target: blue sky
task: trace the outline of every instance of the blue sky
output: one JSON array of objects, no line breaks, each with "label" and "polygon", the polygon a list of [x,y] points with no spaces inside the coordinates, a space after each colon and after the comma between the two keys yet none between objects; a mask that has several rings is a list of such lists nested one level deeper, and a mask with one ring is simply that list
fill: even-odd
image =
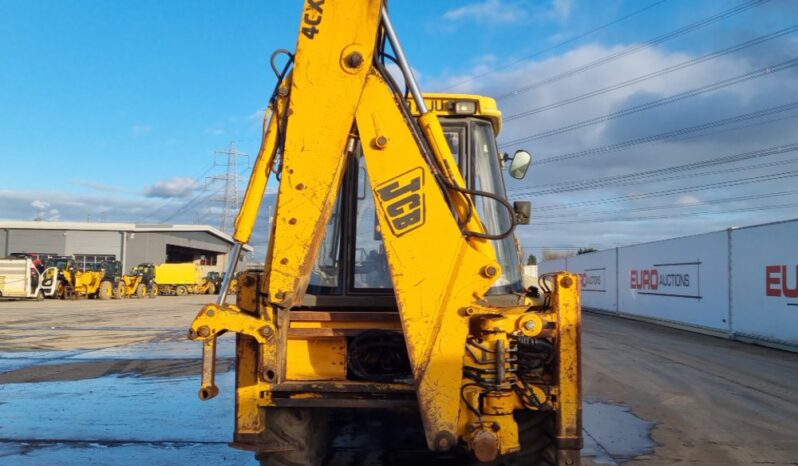
[{"label": "blue sky", "polygon": [[[133,2],[0,0],[0,218],[30,219],[36,216],[62,220],[157,221],[218,223],[217,205],[210,194],[220,186],[204,178],[224,172],[213,153],[234,141],[240,150],[254,155],[259,144],[260,114],[275,81],[267,60],[274,49],[295,47],[301,1],[139,1]],[[392,18],[425,91],[446,88],[497,95],[645,41],[740,4],[742,0],[668,0],[604,30],[522,62],[518,60],[650,4],[656,0],[478,0],[472,1],[392,2]],[[507,115],[664,68],[798,23],[798,7],[789,0],[775,0],[545,89],[501,102]],[[580,150],[756,110],[796,99],[794,67],[779,74],[634,117],[538,142],[528,147],[539,157]],[[794,33],[663,78],[507,125],[504,141],[673,94],[798,56]],[[592,228],[543,226],[524,231],[522,241],[527,245],[603,247],[725,227],[729,224],[798,216],[796,209],[772,211],[766,216],[703,215],[686,223],[648,221],[601,226],[601,236]],[[742,145],[728,134],[714,137],[667,145],[615,157],[609,162],[560,165],[546,173],[543,166],[518,188],[601,175],[630,173],[733,152]],[[538,206],[615,196],[631,192],[613,189],[533,199]],[[751,150],[767,146],[773,139],[754,142],[746,138]],[[755,194],[742,190],[718,193],[716,197]],[[180,211],[187,202],[204,193],[206,197]],[[552,228],[560,228],[556,242],[550,239]],[[634,208],[658,204],[627,204]]]}]

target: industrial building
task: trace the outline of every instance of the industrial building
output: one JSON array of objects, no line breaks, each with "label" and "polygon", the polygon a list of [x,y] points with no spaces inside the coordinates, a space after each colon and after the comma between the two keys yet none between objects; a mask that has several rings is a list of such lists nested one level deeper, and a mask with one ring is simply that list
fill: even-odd
[{"label": "industrial building", "polygon": [[209,225],[133,224],[123,223],[22,221],[0,220],[0,258],[16,253],[35,253],[49,255],[73,255],[79,264],[95,263],[113,259],[121,260],[124,270],[141,263],[175,263],[192,262],[202,266],[205,271],[223,271],[227,268],[228,257],[234,242],[229,235]]}]

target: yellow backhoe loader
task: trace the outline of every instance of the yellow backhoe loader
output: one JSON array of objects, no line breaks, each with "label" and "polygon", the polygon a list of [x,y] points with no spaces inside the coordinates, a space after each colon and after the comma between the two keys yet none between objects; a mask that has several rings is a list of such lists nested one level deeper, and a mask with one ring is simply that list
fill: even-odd
[{"label": "yellow backhoe loader", "polygon": [[[278,79],[264,123],[264,137],[236,223],[235,246],[217,302],[203,307],[191,325],[188,337],[203,343],[201,399],[207,400],[219,394],[214,382],[216,339],[225,332],[237,333],[234,447],[254,451],[262,465],[322,465],[334,426],[344,418],[365,423],[368,417],[398,423],[397,450],[411,449],[409,434],[415,427],[429,457],[415,464],[449,460],[459,464],[578,465],[581,445],[580,310],[578,280],[568,272],[540,277],[539,288],[523,289],[514,227],[529,222],[529,203],[507,203],[501,165],[508,161],[510,177],[523,178],[532,158],[522,150],[512,158],[499,154],[495,138],[501,128],[501,115],[493,99],[473,95],[421,94],[382,0],[338,1],[306,0],[295,53],[286,52],[285,66],[278,66],[279,52],[271,58]],[[236,304],[227,304],[228,284],[243,247],[250,239],[269,177],[273,172],[280,185],[264,269],[241,274]],[[395,63],[407,88],[402,90],[387,70],[387,62]]]}]

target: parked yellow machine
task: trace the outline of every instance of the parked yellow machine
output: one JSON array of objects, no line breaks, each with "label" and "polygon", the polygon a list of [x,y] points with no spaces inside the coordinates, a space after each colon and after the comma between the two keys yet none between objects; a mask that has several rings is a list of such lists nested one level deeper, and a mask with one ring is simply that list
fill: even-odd
[{"label": "parked yellow machine", "polygon": [[152,271],[144,267],[138,266],[131,269],[130,274],[124,275],[121,261],[115,260],[108,260],[101,263],[97,268],[104,273],[104,280],[111,282],[113,289],[113,297],[117,299],[136,297],[142,298],[146,296],[153,297],[157,296],[157,289]]},{"label": "parked yellow machine", "polygon": [[[53,268],[57,269],[56,277],[57,283],[54,297],[61,299],[84,297],[105,299],[111,299],[114,292],[114,283],[106,277],[103,270],[80,270],[71,256],[55,256],[47,259],[47,268]],[[45,277],[45,282],[53,278]]]},{"label": "parked yellow machine", "polygon": [[188,294],[197,294],[202,283],[203,283],[202,272],[199,266],[193,263],[163,263],[155,266],[155,281],[157,284],[159,294],[182,296]]},{"label": "parked yellow machine", "polygon": [[148,297],[153,298],[158,295],[158,288],[153,278],[144,273],[139,272],[137,267],[132,270],[132,274],[121,275],[118,290],[118,294],[120,298],[126,298],[135,297],[139,298]]},{"label": "parked yellow machine", "polygon": [[[193,321],[188,338],[203,342],[201,400],[219,394],[214,382],[216,338],[226,332],[236,332],[235,447],[254,451],[262,465],[319,465],[329,441],[324,427],[331,413],[374,412],[384,420],[413,411],[424,443],[431,451],[458,459],[458,464],[525,465],[579,465],[581,445],[580,314],[578,280],[567,273],[541,276],[539,289],[523,290],[514,227],[529,222],[529,203],[507,203],[501,167],[510,157],[499,154],[495,138],[501,128],[501,115],[493,99],[482,96],[421,93],[381,0],[334,2],[306,0],[296,52],[281,72],[266,115],[263,140],[236,223],[231,264],[236,264],[253,231],[270,172],[278,173],[278,197],[263,271],[247,271],[240,277],[237,305],[226,304],[229,270],[216,303],[205,306]],[[521,150],[510,161],[509,176],[523,178],[532,156]],[[404,76],[410,103],[385,67],[385,60],[395,61]],[[399,432],[410,432],[414,426],[403,424]]]},{"label": "parked yellow machine", "polygon": [[[207,282],[206,287],[206,294],[215,294],[220,291],[223,283],[225,274],[215,271],[211,271],[206,275],[205,280]],[[238,289],[238,274],[229,282],[228,293],[232,295],[236,294]]]},{"label": "parked yellow machine", "polygon": [[136,267],[137,274],[147,276],[151,275],[157,288],[157,294],[183,296],[189,294],[207,294],[213,284],[203,276],[201,267],[193,263],[167,263],[156,265],[144,263]]}]

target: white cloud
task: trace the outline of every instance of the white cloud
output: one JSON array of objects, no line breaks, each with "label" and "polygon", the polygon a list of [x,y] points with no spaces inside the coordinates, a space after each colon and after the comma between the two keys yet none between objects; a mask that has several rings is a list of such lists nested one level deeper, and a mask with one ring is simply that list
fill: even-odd
[{"label": "white cloud", "polygon": [[553,0],[551,10],[552,14],[556,19],[560,21],[564,21],[569,18],[573,8],[573,0]]},{"label": "white cloud", "polygon": [[126,189],[99,182],[92,180],[87,180],[77,179],[69,181],[73,184],[88,187],[95,190],[99,191],[112,192],[124,192]]},{"label": "white cloud", "polygon": [[689,205],[700,204],[701,202],[700,198],[696,196],[692,195],[684,195],[679,197],[678,197],[676,201],[676,204],[681,205]]},{"label": "white cloud", "polygon": [[499,24],[506,24],[521,21],[527,16],[527,12],[522,8],[517,5],[504,2],[501,0],[485,0],[477,2],[471,3],[446,11],[443,16],[443,20],[454,21],[470,20],[478,23]]},{"label": "white cloud", "polygon": [[150,133],[153,129],[151,125],[147,124],[136,124],[131,127],[131,133],[135,136],[142,136]]},{"label": "white cloud", "polygon": [[35,200],[31,202],[31,206],[39,210],[45,210],[49,208],[50,204],[44,201],[39,200]]},{"label": "white cloud", "polygon": [[217,135],[221,135],[225,134],[225,130],[222,128],[217,126],[215,127],[210,127],[205,129],[204,131],[206,134]]},{"label": "white cloud", "polygon": [[170,198],[174,197],[179,198],[189,197],[197,186],[197,182],[194,178],[178,176],[173,178],[160,180],[145,190],[145,196],[149,197]]},{"label": "white cloud", "polygon": [[[626,186],[610,185],[603,188],[535,196],[519,195],[533,201],[533,224],[516,230],[524,244],[608,247],[722,229],[731,225],[753,224],[796,216],[795,210],[768,210],[739,214],[721,212],[739,208],[753,207],[776,203],[766,198],[706,205],[705,201],[784,190],[784,182],[755,183],[684,193],[680,196],[610,202],[599,205],[546,210],[545,215],[559,218],[534,221],[537,207],[614,198],[636,192],[649,192],[745,178],[787,170],[798,170],[798,155],[793,153],[766,157],[755,162],[785,162],[787,168],[747,168],[753,162],[719,165],[719,169],[738,168],[737,172],[712,174],[712,169],[683,172],[684,178],[666,180],[658,179]],[[505,117],[553,104],[553,108],[505,123],[499,142],[535,135],[734,77],[786,59],[783,47],[770,42],[767,49],[750,49],[562,106],[561,101],[697,58],[691,54],[651,48],[498,101]],[[614,144],[755,111],[798,100],[798,81],[795,70],[787,70],[649,110],[504,148],[507,152],[524,147],[533,153],[535,160]],[[750,128],[718,127],[698,137],[685,137],[652,144],[641,144],[625,150],[597,154],[556,163],[533,165],[523,183],[508,179],[508,189],[528,189],[553,183],[579,181],[669,167],[793,142],[796,118]],[[442,90],[500,96],[576,68],[634,45],[607,46],[589,43],[556,56],[528,62],[502,70],[486,58],[475,63],[466,75],[427,76],[423,87],[428,92]],[[674,218],[619,222],[614,217],[636,217],[638,213],[625,210],[670,205],[676,208],[639,212],[640,217],[672,214]],[[720,214],[688,216],[683,214],[711,210]],[[585,220],[599,216],[610,221],[598,223]],[[798,197],[786,197],[778,202],[798,202]],[[796,111],[773,117],[798,116]],[[785,180],[794,184],[797,177]],[[761,122],[754,120],[739,125]]]},{"label": "white cloud", "polygon": [[512,0],[482,0],[463,5],[446,11],[443,15],[444,20],[450,23],[470,21],[480,24],[499,25],[527,22],[531,21],[538,23],[554,21],[563,22],[569,19],[573,9],[573,0],[552,0],[548,3],[536,2],[531,5]]},{"label": "white cloud", "polygon": [[58,209],[52,208],[50,203],[48,202],[36,199],[29,203],[36,211],[30,218],[34,220],[45,221],[56,221],[60,219],[60,213]]},{"label": "white cloud", "polygon": [[249,120],[255,122],[262,122],[265,115],[266,111],[265,109],[259,109],[247,116],[248,121]]}]

